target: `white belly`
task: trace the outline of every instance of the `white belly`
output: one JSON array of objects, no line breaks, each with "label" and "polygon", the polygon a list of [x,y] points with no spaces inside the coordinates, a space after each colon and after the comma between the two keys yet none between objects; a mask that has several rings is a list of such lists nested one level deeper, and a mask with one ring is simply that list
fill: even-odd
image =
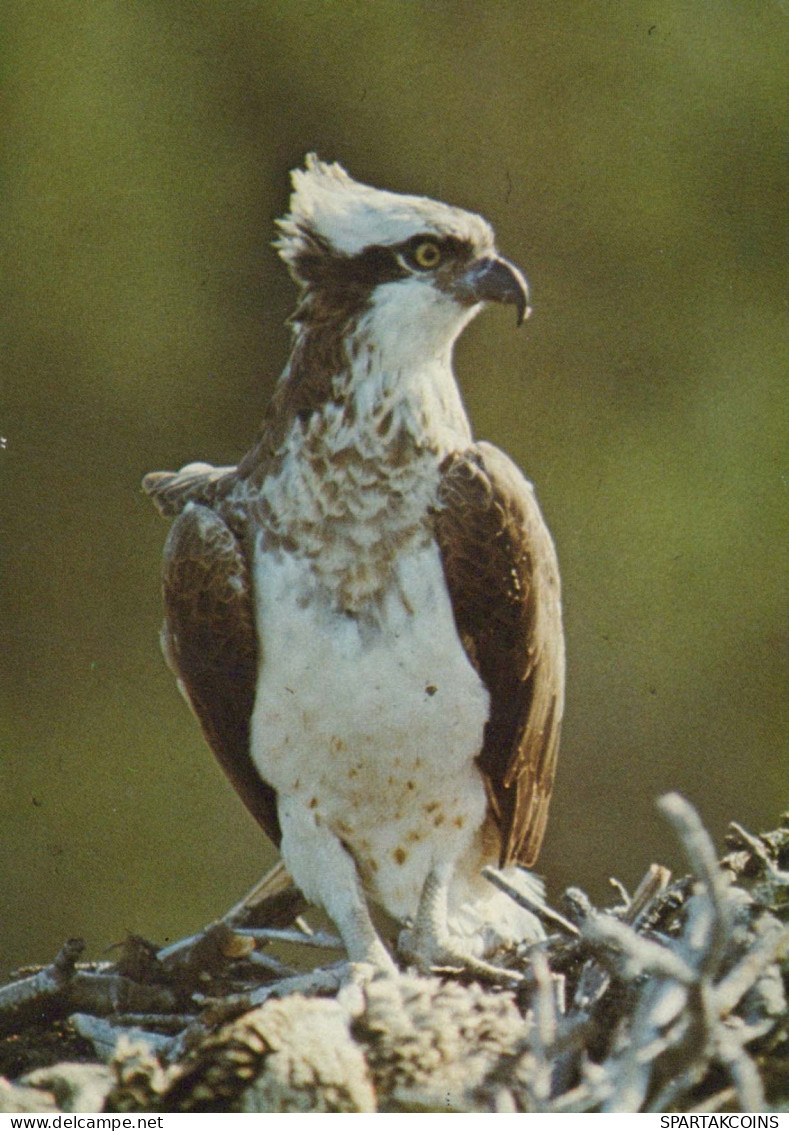
[{"label": "white belly", "polygon": [[467,850],[485,815],[485,788],[474,760],[481,747],[489,703],[488,694],[468,659],[458,638],[437,548],[431,543],[402,556],[385,597],[356,618],[332,610],[329,595],[318,584],[307,560],[278,551],[257,550],[255,572],[261,667],[252,724],[252,752],[256,767],[282,798],[303,804],[351,850],[366,888],[390,913],[401,919],[413,914],[427,873],[437,861],[457,859]]}]

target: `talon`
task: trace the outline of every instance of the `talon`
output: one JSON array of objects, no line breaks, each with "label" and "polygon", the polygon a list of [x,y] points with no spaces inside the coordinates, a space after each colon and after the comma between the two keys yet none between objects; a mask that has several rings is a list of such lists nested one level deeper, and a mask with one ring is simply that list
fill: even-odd
[{"label": "talon", "polygon": [[406,929],[400,933],[398,940],[398,952],[408,961],[413,963],[421,974],[439,974],[448,972],[473,975],[481,980],[501,985],[519,984],[525,977],[517,971],[498,966],[480,959],[452,940],[441,940],[422,935],[413,929]]}]

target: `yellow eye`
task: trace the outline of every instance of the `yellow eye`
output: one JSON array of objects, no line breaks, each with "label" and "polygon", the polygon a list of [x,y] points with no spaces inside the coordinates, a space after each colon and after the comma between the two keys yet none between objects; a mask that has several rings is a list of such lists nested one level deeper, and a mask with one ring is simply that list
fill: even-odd
[{"label": "yellow eye", "polygon": [[413,260],[416,266],[424,270],[431,270],[438,266],[442,258],[442,250],[439,244],[432,240],[424,240],[417,244],[413,251]]}]

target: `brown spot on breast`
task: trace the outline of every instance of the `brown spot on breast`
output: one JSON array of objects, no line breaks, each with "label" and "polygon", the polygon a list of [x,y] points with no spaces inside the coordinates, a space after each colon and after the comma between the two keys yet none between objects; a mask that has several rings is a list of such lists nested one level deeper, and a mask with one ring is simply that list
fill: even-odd
[{"label": "brown spot on breast", "polygon": [[383,436],[387,434],[392,426],[393,418],[393,412],[390,408],[377,422],[376,429],[379,435]]},{"label": "brown spot on breast", "polygon": [[428,696],[432,696],[435,695],[438,689],[436,685],[429,684],[425,686],[425,691]]},{"label": "brown spot on breast", "polygon": [[341,753],[344,750],[345,746],[344,742],[338,737],[334,736],[330,741],[330,753],[334,755]]},{"label": "brown spot on breast", "polygon": [[393,858],[396,864],[401,866],[407,861],[407,852],[401,847],[397,847],[393,853]]},{"label": "brown spot on breast", "polygon": [[439,812],[434,818],[433,823],[435,827],[439,827],[440,825],[444,823],[445,817],[443,813]]},{"label": "brown spot on breast", "polygon": [[465,818],[460,815],[454,818],[453,823],[457,828],[462,828],[465,823]]},{"label": "brown spot on breast", "polygon": [[408,780],[406,783],[406,788],[411,791],[415,790],[416,787],[414,782],[412,780]]},{"label": "brown spot on breast", "polygon": [[312,797],[310,801],[309,802],[309,808],[313,809],[317,807],[318,803],[318,799],[316,797]]},{"label": "brown spot on breast", "polygon": [[439,802],[435,801],[430,803],[425,806],[425,811],[429,814],[435,811],[439,806]]},{"label": "brown spot on breast", "polygon": [[417,830],[411,830],[407,835],[406,840],[410,843],[415,843],[419,842],[422,838],[422,834]]}]

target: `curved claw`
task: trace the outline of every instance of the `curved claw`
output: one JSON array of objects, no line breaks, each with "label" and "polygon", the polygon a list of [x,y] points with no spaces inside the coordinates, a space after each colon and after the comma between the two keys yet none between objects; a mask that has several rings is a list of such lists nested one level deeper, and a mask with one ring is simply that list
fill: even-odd
[{"label": "curved claw", "polygon": [[524,980],[523,975],[516,971],[488,963],[466,950],[456,941],[449,938],[444,939],[415,928],[402,930],[398,939],[398,951],[407,961],[412,962],[421,974],[455,973],[471,975],[483,981],[499,985],[516,985]]}]

